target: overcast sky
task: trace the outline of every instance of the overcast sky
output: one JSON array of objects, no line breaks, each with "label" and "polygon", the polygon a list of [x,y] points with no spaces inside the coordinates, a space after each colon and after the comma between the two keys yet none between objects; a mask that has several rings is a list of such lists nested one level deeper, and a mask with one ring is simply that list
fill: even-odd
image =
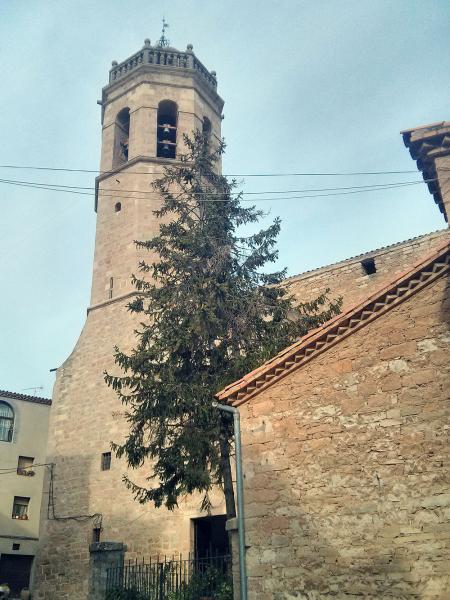
[{"label": "overcast sky", "polygon": [[[107,80],[111,60],[123,60],[141,48],[144,38],[158,39],[163,11],[170,26],[168,34],[173,45],[182,50],[190,42],[205,67],[218,72],[218,91],[225,101],[223,132],[228,145],[224,173],[345,172],[415,170],[415,166],[398,133],[403,129],[450,118],[448,75],[450,6],[449,0],[263,0],[139,0],[0,0],[1,89],[0,101],[1,127],[0,164],[97,169],[100,155],[100,109],[96,103]],[[0,389],[29,393],[37,386],[36,394],[50,397],[54,378],[49,369],[59,366],[72,350],[84,322],[89,299],[95,227],[93,198],[0,184],[2,215],[0,222],[1,327],[0,364]],[[424,184],[390,190],[331,197],[260,202],[269,213],[267,221],[278,215],[282,218],[279,266],[286,266],[290,275],[444,227],[444,221]],[[247,178],[242,185],[245,191],[313,189],[421,180],[418,172],[375,176]],[[0,179],[92,186],[94,175],[0,168]]]}]

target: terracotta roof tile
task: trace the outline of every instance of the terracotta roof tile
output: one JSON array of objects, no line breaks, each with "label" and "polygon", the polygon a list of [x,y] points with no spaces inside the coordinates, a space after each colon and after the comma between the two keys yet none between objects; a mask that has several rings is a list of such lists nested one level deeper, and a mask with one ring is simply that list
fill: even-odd
[{"label": "terracotta roof tile", "polygon": [[5,399],[13,399],[41,404],[48,405],[52,405],[52,400],[46,398],[28,395],[13,392],[2,390],[0,390],[0,400]]}]

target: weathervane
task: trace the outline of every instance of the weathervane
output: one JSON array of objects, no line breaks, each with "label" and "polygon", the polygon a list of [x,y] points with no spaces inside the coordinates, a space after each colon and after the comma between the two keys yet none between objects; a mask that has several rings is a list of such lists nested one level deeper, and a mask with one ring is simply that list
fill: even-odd
[{"label": "weathervane", "polygon": [[165,20],[164,16],[162,22],[163,23],[162,28],[162,33],[160,38],[157,43],[158,48],[159,47],[168,47],[170,44],[170,40],[166,37],[165,32],[169,25]]}]

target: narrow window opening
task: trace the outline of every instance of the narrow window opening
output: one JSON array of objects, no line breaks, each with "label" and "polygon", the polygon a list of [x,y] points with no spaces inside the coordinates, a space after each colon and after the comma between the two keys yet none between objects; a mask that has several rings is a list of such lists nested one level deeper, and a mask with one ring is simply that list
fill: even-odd
[{"label": "narrow window opening", "polygon": [[367,275],[371,275],[376,273],[376,269],[375,260],[374,258],[369,258],[362,261],[361,260],[361,265],[365,274]]},{"label": "narrow window opening", "polygon": [[113,158],[113,166],[116,167],[128,161],[129,155],[129,143],[130,121],[130,112],[129,108],[123,108],[118,114],[116,118],[115,125],[114,147]]},{"label": "narrow window opening", "polygon": [[202,126],[202,130],[203,134],[207,137],[209,137],[211,134],[212,129],[211,122],[207,117],[204,117],[203,119]]},{"label": "narrow window opening", "polygon": [[176,157],[177,121],[177,107],[176,103],[168,100],[164,100],[159,103],[157,117],[157,157],[173,159]]},{"label": "narrow window opening", "polygon": [[13,543],[12,545],[12,549],[13,551],[17,551],[20,550],[20,544],[18,543]]},{"label": "narrow window opening", "polygon": [[93,543],[99,543],[101,538],[101,531],[102,531],[100,527],[97,527],[93,529],[92,540]]},{"label": "narrow window opening", "polygon": [[223,556],[228,555],[230,551],[228,534],[226,530],[226,515],[217,515],[219,516],[204,517],[193,520],[194,526],[194,549],[196,558],[204,558],[214,556]]},{"label": "narrow window opening", "polygon": [[0,401],[0,441],[7,442],[12,442],[13,437],[14,423],[14,412],[11,406],[5,402]]},{"label": "narrow window opening", "polygon": [[121,203],[119,202],[118,201],[115,205],[115,211],[116,213],[121,211]]},{"label": "narrow window opening", "polygon": [[111,452],[105,452],[107,453],[102,453],[101,460],[101,470],[103,471],[110,470],[111,466]]},{"label": "narrow window opening", "polygon": [[32,469],[34,461],[34,457],[19,456],[18,460],[17,473],[18,475],[29,476],[33,476],[35,473],[33,469]]},{"label": "narrow window opening", "polygon": [[110,277],[109,287],[108,294],[109,299],[112,299],[113,295],[114,279],[113,277]]},{"label": "narrow window opening", "polygon": [[24,520],[28,520],[28,510],[30,499],[29,497],[23,497],[15,496],[13,504],[12,517],[14,519]]}]

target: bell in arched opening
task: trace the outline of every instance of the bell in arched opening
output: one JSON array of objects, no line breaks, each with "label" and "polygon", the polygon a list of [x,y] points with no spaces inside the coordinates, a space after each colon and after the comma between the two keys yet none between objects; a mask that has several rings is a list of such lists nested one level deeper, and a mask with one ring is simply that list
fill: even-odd
[{"label": "bell in arched opening", "polygon": [[176,157],[177,121],[177,106],[175,102],[169,100],[165,100],[160,102],[158,106],[157,123],[157,157],[173,159]]}]

